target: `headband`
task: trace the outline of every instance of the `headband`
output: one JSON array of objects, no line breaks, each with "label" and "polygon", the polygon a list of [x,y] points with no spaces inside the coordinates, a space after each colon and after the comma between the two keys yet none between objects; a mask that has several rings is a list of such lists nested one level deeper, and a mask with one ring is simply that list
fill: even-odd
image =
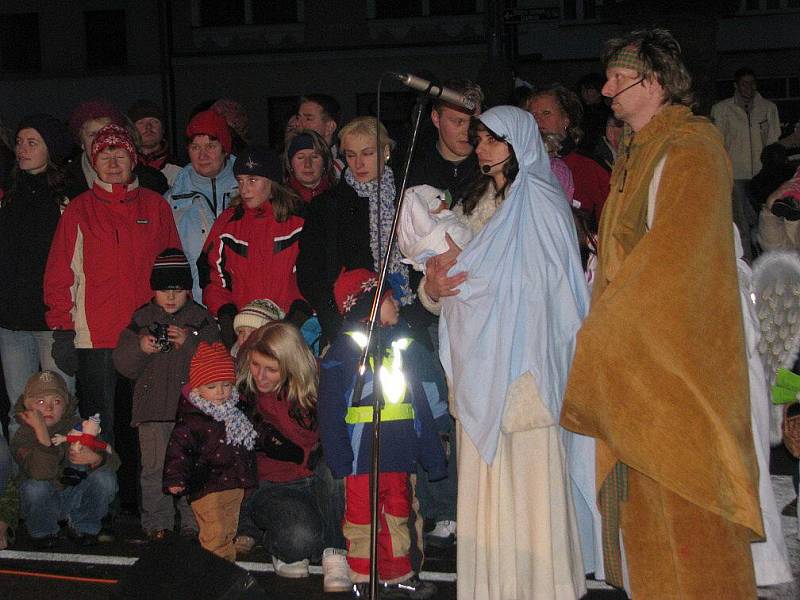
[{"label": "headband", "polygon": [[616,52],[608,61],[606,68],[623,68],[635,70],[638,74],[643,74],[645,65],[640,56],[640,49],[634,45],[627,45]]}]

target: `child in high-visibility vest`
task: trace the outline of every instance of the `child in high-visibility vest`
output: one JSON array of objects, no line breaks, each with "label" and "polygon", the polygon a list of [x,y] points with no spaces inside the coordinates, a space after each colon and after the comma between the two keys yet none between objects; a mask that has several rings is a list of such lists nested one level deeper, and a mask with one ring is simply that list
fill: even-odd
[{"label": "child in high-visibility vest", "polygon": [[[408,330],[399,323],[398,303],[388,289],[380,301],[380,336],[386,349],[379,370],[384,405],[381,412],[380,483],[379,490],[378,572],[383,589],[407,593],[416,598],[429,598],[436,592],[433,585],[419,581],[411,566],[408,521],[411,499],[408,473],[414,473],[418,461],[434,479],[446,477],[446,461],[424,390],[407,351],[410,341],[402,335]],[[335,283],[334,292],[337,307],[345,320],[342,330],[326,354],[321,366],[318,405],[320,431],[325,459],[334,476],[345,478],[346,507],[343,530],[348,546],[348,560],[352,582],[361,583],[369,580],[370,524],[369,476],[371,461],[373,402],[373,374],[377,367],[372,359],[365,375],[365,384],[360,398],[352,398],[358,364],[366,339],[364,322],[368,315],[377,284],[377,275],[365,269],[343,271]]]}]

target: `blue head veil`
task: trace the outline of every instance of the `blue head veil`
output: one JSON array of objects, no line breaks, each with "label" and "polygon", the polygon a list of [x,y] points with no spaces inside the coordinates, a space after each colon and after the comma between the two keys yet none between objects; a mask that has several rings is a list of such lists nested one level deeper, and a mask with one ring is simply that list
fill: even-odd
[{"label": "blue head veil", "polygon": [[516,107],[500,106],[487,111],[479,118],[488,128],[512,146],[519,164],[519,172],[494,216],[465,248],[451,272],[466,271],[468,276],[458,295],[443,299],[440,327],[440,357],[454,390],[458,418],[485,462],[491,463],[495,456],[509,385],[528,371],[533,375],[544,403],[558,423],[568,371],[574,353],[575,337],[588,308],[588,293],[580,260],[576,232],[569,204],[553,174],[537,125],[530,114]]}]

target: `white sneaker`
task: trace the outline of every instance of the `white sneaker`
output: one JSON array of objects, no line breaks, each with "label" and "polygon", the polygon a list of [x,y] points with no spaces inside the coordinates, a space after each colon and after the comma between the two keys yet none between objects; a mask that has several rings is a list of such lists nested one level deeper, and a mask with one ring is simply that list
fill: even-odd
[{"label": "white sneaker", "polygon": [[323,589],[324,593],[346,592],[350,591],[352,587],[352,583],[349,576],[349,567],[346,558],[347,553],[345,549],[331,548],[326,548],[323,553],[322,560],[322,567],[324,576]]},{"label": "white sneaker", "polygon": [[291,563],[286,563],[274,556],[272,558],[272,562],[276,575],[286,578],[304,578],[309,576],[309,560],[305,559]]},{"label": "white sneaker", "polygon": [[456,521],[444,520],[437,522],[434,529],[426,535],[426,539],[430,545],[437,547],[447,547],[453,545],[456,540]]}]

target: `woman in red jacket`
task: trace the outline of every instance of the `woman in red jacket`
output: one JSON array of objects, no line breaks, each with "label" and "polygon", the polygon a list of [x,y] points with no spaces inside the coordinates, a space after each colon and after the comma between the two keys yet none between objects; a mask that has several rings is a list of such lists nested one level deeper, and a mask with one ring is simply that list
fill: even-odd
[{"label": "woman in red jacket", "polygon": [[[230,348],[237,337],[233,329],[233,320],[239,309],[255,299],[269,298],[287,314],[293,301],[301,298],[295,275],[295,264],[299,250],[298,241],[304,219],[300,216],[302,203],[296,194],[282,185],[282,166],[278,155],[267,148],[254,146],[247,149],[237,158],[233,168],[239,187],[239,194],[215,222],[208,237],[203,253],[207,262],[208,279],[203,291],[203,300],[210,312],[216,316],[220,324],[222,340]],[[201,286],[203,286],[203,269],[201,269]]]},{"label": "woman in red jacket", "polygon": [[48,326],[54,330],[53,358],[61,370],[69,374],[76,372],[81,391],[80,411],[84,416],[100,413],[102,434],[106,441],[113,441],[113,421],[116,372],[112,360],[112,353],[120,334],[136,309],[151,300],[150,275],[155,258],[166,248],[180,248],[180,242],[170,207],[159,193],[140,187],[133,172],[137,159],[135,147],[127,131],[118,125],[110,124],[99,130],[91,146],[91,160],[97,175],[92,188],[73,199],[61,215],[50,249],[44,277],[44,300],[48,308],[45,317]]}]

